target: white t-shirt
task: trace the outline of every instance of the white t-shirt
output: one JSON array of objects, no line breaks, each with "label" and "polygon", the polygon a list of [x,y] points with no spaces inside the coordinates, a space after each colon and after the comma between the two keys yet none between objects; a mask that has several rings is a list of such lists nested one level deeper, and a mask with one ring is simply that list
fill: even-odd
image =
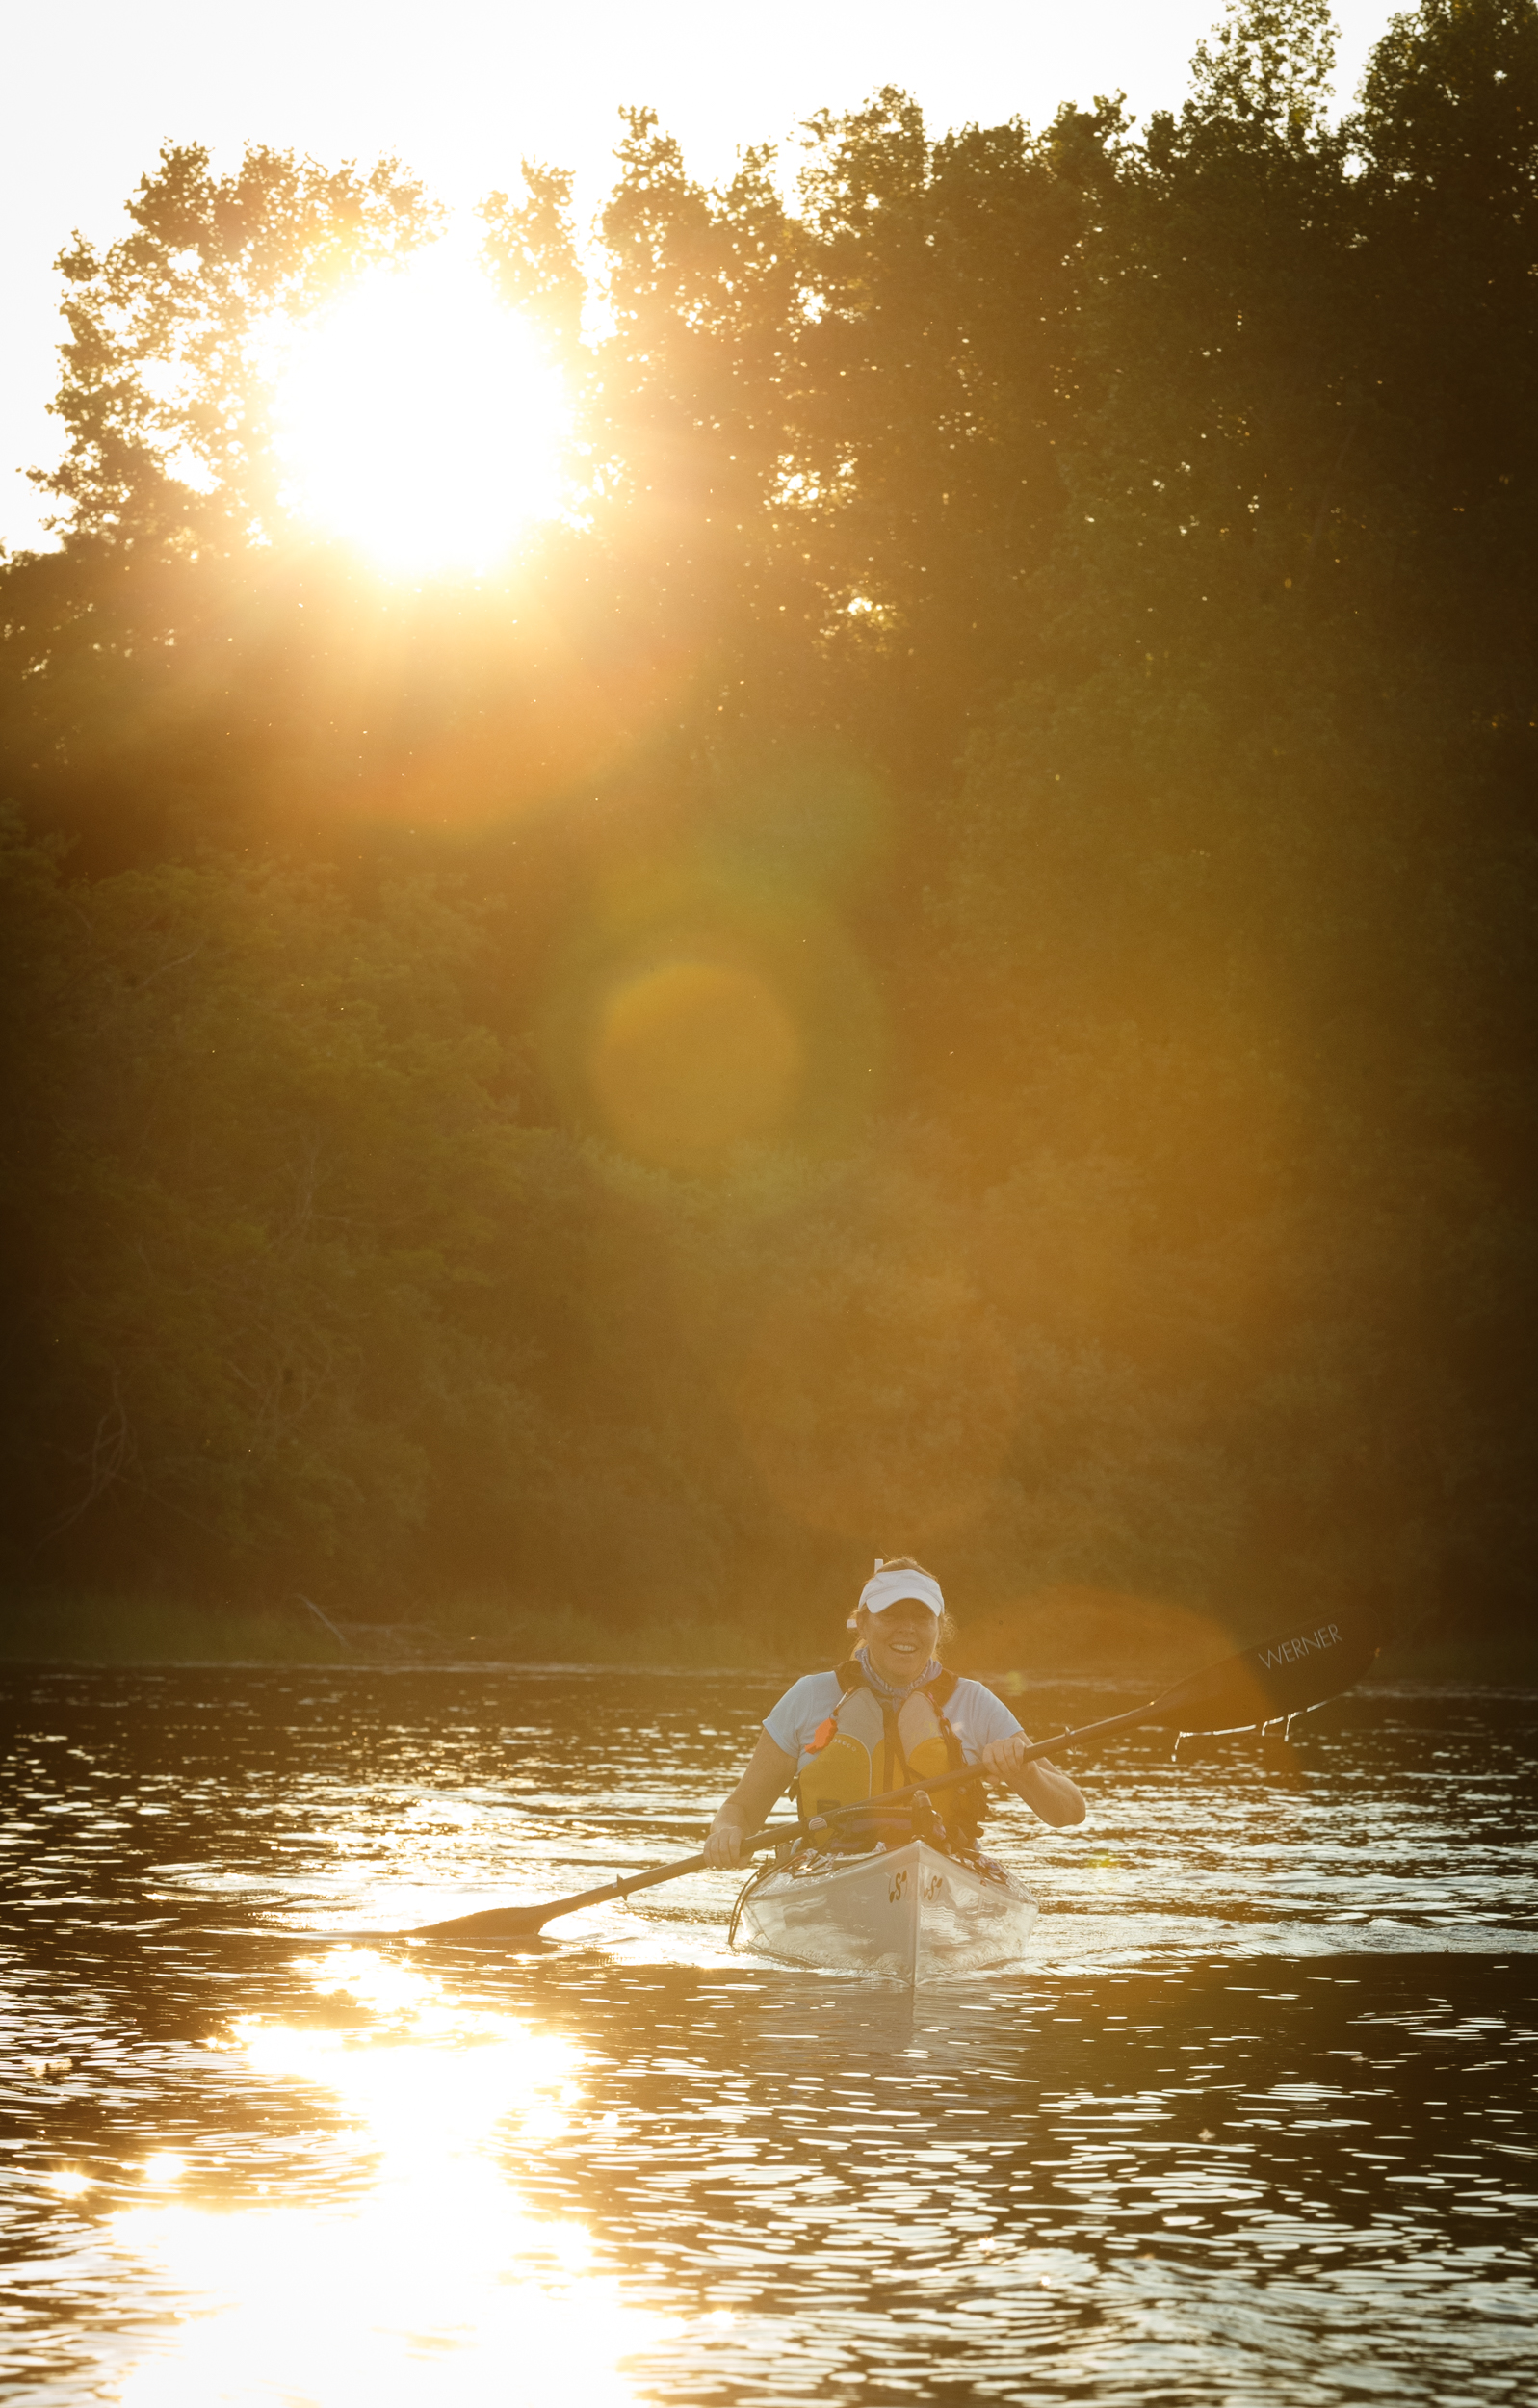
[{"label": "white t-shirt", "polygon": [[[809,1742],[817,1728],[834,1713],[844,1693],[835,1671],[808,1674],[797,1681],[766,1716],[763,1727],[786,1755],[795,1757],[798,1769],[809,1760]],[[943,1710],[960,1744],[964,1763],[978,1762],[983,1746],[1020,1732],[1022,1727],[1005,1704],[978,1682],[960,1678]]]}]

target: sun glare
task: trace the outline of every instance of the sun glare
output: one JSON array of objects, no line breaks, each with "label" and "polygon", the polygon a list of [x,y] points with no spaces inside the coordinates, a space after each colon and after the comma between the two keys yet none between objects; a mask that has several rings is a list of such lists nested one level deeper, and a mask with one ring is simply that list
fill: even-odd
[{"label": "sun glare", "polygon": [[288,472],[287,502],[298,515],[346,540],[394,573],[487,569],[506,555],[532,526],[560,514],[569,415],[562,380],[530,326],[501,304],[477,262],[446,240],[398,269],[375,271],[296,342],[276,385],[278,444]]},{"label": "sun glare", "polygon": [[258,2081],[297,2083],[335,2107],[306,2137],[302,2173],[260,2155],[238,2181],[217,2146],[197,2186],[208,2195],[137,2203],[114,2214],[105,2230],[135,2265],[138,2292],[157,2310],[142,2349],[112,2394],[119,2408],[268,2408],[278,2400],[327,2408],[525,2408],[560,2397],[579,2408],[638,2408],[626,2360],[676,2332],[675,2321],[630,2306],[583,2226],[554,2218],[545,2200],[526,2204],[513,2172],[537,2173],[542,2144],[560,2137],[582,2112],[579,2056],[567,2042],[499,2013],[461,2006],[440,1980],[367,1950],[341,1949],[302,1966],[323,2003],[344,2015],[237,2022],[232,2039]]}]

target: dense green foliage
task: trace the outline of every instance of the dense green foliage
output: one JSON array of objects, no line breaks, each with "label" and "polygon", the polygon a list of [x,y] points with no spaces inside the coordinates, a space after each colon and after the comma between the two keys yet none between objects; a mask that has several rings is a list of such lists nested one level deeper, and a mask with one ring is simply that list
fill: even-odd
[{"label": "dense green foliage", "polygon": [[[1063,1613],[1093,1590],[1231,1615],[1351,1596],[1498,1628],[1522,1618],[1531,1545],[1534,1028],[1538,13],[1531,0],[1429,0],[1387,29],[1353,113],[1332,124],[1324,0],[1243,0],[1198,53],[1186,107],[1138,129],[1116,102],[931,140],[902,94],[812,126],[794,201],[766,155],[706,191],[646,112],[629,118],[596,268],[582,259],[559,171],[486,203],[486,257],[565,362],[587,444],[585,509],[496,580],[388,587],[284,519],[253,328],[432,232],[432,210],[396,166],[332,175],[262,152],[222,182],[197,151],[168,151],[114,252],[70,251],[61,547],[5,568],[0,689],[7,1278],[4,1478],[13,1579],[260,1600],[300,1587],[381,1617],[468,1593],[630,1619],[824,1616],[873,1551],[930,1554],[966,1611]],[[581,337],[587,275],[602,282],[603,333]]]}]

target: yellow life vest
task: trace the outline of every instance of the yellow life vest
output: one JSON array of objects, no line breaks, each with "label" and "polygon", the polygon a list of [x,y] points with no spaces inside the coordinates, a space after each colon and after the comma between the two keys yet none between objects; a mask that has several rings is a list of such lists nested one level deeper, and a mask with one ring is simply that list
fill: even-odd
[{"label": "yellow life vest", "polygon": [[[814,1733],[796,1786],[801,1821],[961,1767],[966,1758],[943,1710],[958,1684],[955,1674],[943,1671],[895,1707],[877,1695],[858,1663],[850,1660],[836,1668],[843,1694],[833,1714]],[[966,1820],[975,1821],[978,1801],[969,1786],[947,1799],[947,1810],[967,1808]]]}]

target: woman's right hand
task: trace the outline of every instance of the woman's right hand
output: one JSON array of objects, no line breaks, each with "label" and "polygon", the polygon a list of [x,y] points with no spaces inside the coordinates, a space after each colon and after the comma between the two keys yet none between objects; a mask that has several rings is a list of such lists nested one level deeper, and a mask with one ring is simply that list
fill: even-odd
[{"label": "woman's right hand", "polygon": [[738,1824],[718,1819],[710,1832],[705,1845],[704,1853],[708,1867],[729,1867],[739,1864],[743,1831]]}]

